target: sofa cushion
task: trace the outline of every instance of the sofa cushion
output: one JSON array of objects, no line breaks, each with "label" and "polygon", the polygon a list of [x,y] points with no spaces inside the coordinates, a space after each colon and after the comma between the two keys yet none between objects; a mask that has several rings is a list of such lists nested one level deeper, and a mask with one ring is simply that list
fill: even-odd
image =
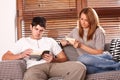
[{"label": "sofa cushion", "polygon": [[0,80],[23,80],[23,76],[26,68],[26,65],[24,60],[4,60],[6,61],[1,61],[0,64]]},{"label": "sofa cushion", "polygon": [[111,55],[112,53],[113,59],[114,60],[118,62],[120,61],[120,39],[112,39],[110,47],[110,51],[109,49],[110,53]]},{"label": "sofa cushion", "polygon": [[[68,46],[63,47],[63,49],[68,59],[68,60],[72,61],[76,61],[78,56],[79,56],[76,50],[73,46],[70,45]],[[110,49],[110,43],[106,43],[105,46],[104,50],[107,51],[111,50]]]},{"label": "sofa cushion", "polygon": [[94,74],[90,74],[86,76],[86,80],[120,80],[120,71],[106,71],[108,72],[103,72]]},{"label": "sofa cushion", "polygon": [[110,50],[110,46],[111,44],[110,43],[106,43],[104,49],[105,51],[109,51]]},{"label": "sofa cushion", "polygon": [[65,46],[63,49],[69,61],[76,61],[78,56],[79,56],[76,50],[73,46],[69,45],[70,46]]}]

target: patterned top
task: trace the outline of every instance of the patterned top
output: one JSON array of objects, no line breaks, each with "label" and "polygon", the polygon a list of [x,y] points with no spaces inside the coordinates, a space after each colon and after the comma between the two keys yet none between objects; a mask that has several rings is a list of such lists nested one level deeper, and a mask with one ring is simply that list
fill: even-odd
[{"label": "patterned top", "polygon": [[[74,28],[76,29],[73,29],[69,35],[67,37],[73,38],[79,41],[85,45],[90,47],[94,49],[100,49],[104,50],[105,40],[105,36],[104,32],[101,28],[97,28],[93,36],[93,39],[88,41],[87,40],[87,36],[88,30],[86,29],[85,28],[84,33],[83,40],[79,35],[79,28]],[[86,53],[89,53],[79,48],[77,48],[77,51],[79,55]]]}]

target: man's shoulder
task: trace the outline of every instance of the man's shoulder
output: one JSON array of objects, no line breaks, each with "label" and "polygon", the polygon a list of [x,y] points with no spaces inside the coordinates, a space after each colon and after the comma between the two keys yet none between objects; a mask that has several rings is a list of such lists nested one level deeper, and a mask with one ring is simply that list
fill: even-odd
[{"label": "man's shoulder", "polygon": [[24,37],[20,38],[17,42],[23,42],[27,40],[28,39],[30,38],[28,37]]},{"label": "man's shoulder", "polygon": [[48,40],[55,40],[53,38],[49,37],[44,37],[41,39]]},{"label": "man's shoulder", "polygon": [[51,43],[56,43],[56,40],[50,37],[44,37],[43,36],[42,41],[48,43],[46,42],[53,44]]}]

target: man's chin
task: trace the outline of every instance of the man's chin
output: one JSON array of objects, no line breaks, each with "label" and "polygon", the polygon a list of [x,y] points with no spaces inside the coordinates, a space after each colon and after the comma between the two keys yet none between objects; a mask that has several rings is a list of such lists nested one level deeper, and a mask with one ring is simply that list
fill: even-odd
[{"label": "man's chin", "polygon": [[37,40],[41,39],[41,37],[36,37]]}]

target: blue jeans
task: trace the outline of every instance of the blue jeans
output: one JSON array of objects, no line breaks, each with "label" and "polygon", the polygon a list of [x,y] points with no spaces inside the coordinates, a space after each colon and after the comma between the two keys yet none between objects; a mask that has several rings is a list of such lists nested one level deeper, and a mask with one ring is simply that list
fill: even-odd
[{"label": "blue jeans", "polygon": [[103,54],[105,53],[98,55],[84,54],[78,57],[78,61],[79,61],[86,65],[87,69],[87,73],[89,74],[101,72],[108,71],[116,70],[120,70],[120,63],[113,60],[111,55],[109,54]]}]

